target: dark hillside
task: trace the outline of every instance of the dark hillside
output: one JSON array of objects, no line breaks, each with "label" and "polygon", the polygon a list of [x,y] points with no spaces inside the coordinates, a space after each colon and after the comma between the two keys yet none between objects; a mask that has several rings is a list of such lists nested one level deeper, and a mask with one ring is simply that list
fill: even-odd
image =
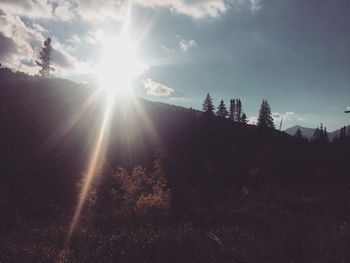
[{"label": "dark hillside", "polygon": [[[0,74],[0,153],[2,160],[0,165],[2,186],[9,183],[18,198],[27,198],[25,192],[29,195],[43,194],[60,203],[70,203],[74,192],[72,188],[86,168],[103,118],[105,102],[103,96],[94,96],[95,88],[74,83],[63,79],[51,79],[47,80],[28,76],[1,69]],[[130,169],[137,164],[148,166],[152,165],[155,153],[158,148],[162,148],[182,129],[186,128],[188,109],[174,106],[168,108],[139,98],[135,105],[125,111],[120,111],[120,106],[116,103],[109,135],[108,155],[106,157],[114,166],[119,165]]]},{"label": "dark hillside", "polygon": [[[214,262],[267,262],[312,262],[316,259],[348,258],[343,239],[349,238],[348,184],[348,157],[350,153],[350,136],[342,136],[331,142],[325,137],[310,141],[270,128],[263,128],[213,116],[209,117],[201,112],[162,103],[150,102],[140,98],[128,101],[116,100],[108,132],[107,150],[101,176],[93,184],[68,254],[61,254],[64,240],[81,185],[83,175],[86,171],[105,113],[106,97],[96,94],[96,88],[60,79],[42,79],[0,69],[0,184],[0,213],[5,216],[0,218],[0,260],[21,262],[56,261],[60,257],[73,262],[95,262],[101,260],[105,262],[139,262],[141,258],[148,262],[178,262],[185,258],[189,262],[205,262],[209,257]],[[320,236],[330,237],[323,240]]]},{"label": "dark hillside", "polygon": [[[239,186],[250,181],[249,170],[259,171],[261,183],[270,182],[281,184],[319,183],[337,178],[344,180],[343,165],[342,161],[348,148],[344,147],[340,156],[335,143],[332,147],[333,155],[327,145],[315,142],[310,144],[276,130],[259,128],[251,125],[233,123],[229,120],[217,118],[210,120],[200,117],[200,112],[161,103],[150,102],[140,98],[132,102],[116,101],[110,126],[106,159],[113,167],[120,166],[130,169],[136,165],[151,167],[157,150],[161,149],[166,155],[167,179],[172,186],[194,186],[198,185]],[[95,88],[61,79],[40,79],[2,69],[0,73],[0,113],[1,129],[0,133],[2,162],[0,168],[2,172],[1,180],[11,185],[16,193],[47,195],[56,202],[70,204],[74,194],[73,188],[86,168],[104,115],[105,97],[94,94]]]}]

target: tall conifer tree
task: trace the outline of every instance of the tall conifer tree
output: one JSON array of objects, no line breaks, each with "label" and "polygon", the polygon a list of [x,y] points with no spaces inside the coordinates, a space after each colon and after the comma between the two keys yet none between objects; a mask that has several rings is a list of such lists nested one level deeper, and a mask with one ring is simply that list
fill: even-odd
[{"label": "tall conifer tree", "polygon": [[258,121],[257,125],[261,127],[273,128],[275,127],[271,111],[271,108],[267,100],[263,100],[261,106],[259,113]]},{"label": "tall conifer tree", "polygon": [[228,113],[227,109],[223,100],[221,100],[219,106],[218,105],[216,115],[221,118],[227,118],[228,114]]},{"label": "tall conifer tree", "polygon": [[230,120],[235,121],[235,99],[231,99],[230,102],[229,117]]},{"label": "tall conifer tree", "polygon": [[51,76],[50,71],[51,71],[55,70],[51,67],[51,54],[52,52],[51,39],[49,36],[44,42],[44,47],[43,45],[42,50],[39,57],[40,61],[36,61],[37,65],[41,67],[40,71],[39,72],[40,75],[45,78],[49,78]]},{"label": "tall conifer tree", "polygon": [[202,110],[205,116],[210,117],[214,116],[214,108],[212,99],[209,93],[208,93],[202,105]]},{"label": "tall conifer tree", "polygon": [[236,118],[235,116],[236,122],[241,122],[242,114],[242,106],[241,101],[240,99],[236,99],[236,104],[235,102],[236,106],[235,112]]},{"label": "tall conifer tree", "polygon": [[241,119],[241,123],[242,123],[246,124],[248,121],[247,117],[245,113],[243,113]]}]

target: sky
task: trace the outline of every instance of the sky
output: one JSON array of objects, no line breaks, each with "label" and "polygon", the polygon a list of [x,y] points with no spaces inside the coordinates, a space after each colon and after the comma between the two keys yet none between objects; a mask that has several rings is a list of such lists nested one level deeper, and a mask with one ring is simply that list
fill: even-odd
[{"label": "sky", "polygon": [[228,105],[230,98],[240,98],[251,123],[255,122],[262,99],[267,99],[271,106],[276,125],[283,119],[283,129],[296,125],[315,127],[322,123],[330,131],[350,123],[350,115],[343,112],[350,107],[350,0],[344,0],[135,0],[131,2],[124,0],[0,0],[0,62],[4,66],[35,75],[39,69],[35,63],[45,38],[52,37],[54,76],[88,83],[97,81],[96,70],[101,60],[105,40],[119,33],[126,17],[127,7],[131,4],[130,24],[128,28],[129,37],[137,46],[137,56],[145,67],[143,72],[134,80],[133,87],[136,94],[151,100],[200,109],[206,94],[210,93],[216,106],[222,98]]}]

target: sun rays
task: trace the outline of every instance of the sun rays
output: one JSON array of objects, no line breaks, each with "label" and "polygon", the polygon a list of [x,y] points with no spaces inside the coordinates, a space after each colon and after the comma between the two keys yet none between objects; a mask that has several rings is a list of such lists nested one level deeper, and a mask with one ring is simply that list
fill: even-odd
[{"label": "sun rays", "polygon": [[104,152],[104,148],[106,147],[108,130],[114,102],[112,98],[108,98],[107,102],[105,107],[103,119],[100,128],[100,130],[97,136],[96,141],[89,165],[86,173],[84,178],[84,182],[82,186],[78,201],[68,232],[66,245],[68,245],[74,230],[79,221],[80,216],[87,196],[89,191],[95,175],[98,171],[98,167],[99,161],[103,158]]},{"label": "sun rays", "polygon": [[[103,104],[102,119],[93,144],[89,160],[73,215],[68,230],[65,241],[64,251],[69,248],[69,244],[72,236],[79,223],[84,206],[89,192],[105,156],[109,145],[108,136],[109,132],[113,129],[113,125],[119,126],[117,130],[121,135],[118,134],[128,145],[132,150],[136,143],[142,143],[140,132],[147,132],[153,140],[158,140],[158,135],[150,119],[137,98],[133,94],[133,82],[136,77],[143,73],[146,67],[138,58],[138,48],[137,41],[133,42],[129,37],[128,29],[130,21],[131,6],[129,5],[128,11],[120,33],[114,36],[106,37],[103,42],[103,54],[97,71],[99,82],[99,87],[96,94],[93,95],[94,103],[99,103]],[[72,118],[67,125],[67,129],[72,129],[77,122],[79,117],[85,112],[91,103],[90,99],[82,107],[82,111]]]}]

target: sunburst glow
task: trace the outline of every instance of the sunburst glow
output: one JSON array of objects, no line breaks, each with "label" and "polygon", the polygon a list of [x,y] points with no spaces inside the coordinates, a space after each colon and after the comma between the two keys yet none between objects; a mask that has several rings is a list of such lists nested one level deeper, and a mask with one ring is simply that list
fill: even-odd
[{"label": "sunburst glow", "polygon": [[[68,249],[70,240],[76,227],[79,223],[80,217],[89,192],[94,179],[102,162],[108,144],[107,135],[111,126],[112,118],[123,116],[124,110],[136,111],[132,113],[137,116],[141,114],[141,124],[145,126],[146,130],[156,139],[157,135],[150,120],[143,112],[143,110],[134,96],[129,96],[127,102],[124,96],[133,94],[133,80],[147,69],[147,66],[138,59],[138,42],[130,40],[128,33],[131,5],[129,5],[128,11],[120,33],[116,36],[106,37],[103,41],[103,53],[97,71],[99,82],[99,89],[94,97],[96,103],[100,97],[96,95],[102,95],[103,102],[105,106],[101,123],[91,155],[80,192],[76,207],[67,234],[63,253]],[[125,107],[126,103],[133,105],[131,108]],[[119,115],[113,117],[114,111],[119,112]],[[130,134],[132,130],[126,130],[125,134]],[[117,100],[117,96],[122,96],[122,99]],[[126,120],[118,119],[118,123]]]},{"label": "sunburst glow", "polygon": [[104,92],[106,96],[104,115],[96,140],[85,176],[85,179],[80,191],[80,195],[68,231],[65,243],[65,247],[63,253],[67,250],[72,235],[77,225],[89,191],[94,178],[98,172],[98,165],[104,155],[107,142],[107,134],[109,130],[109,126],[113,112],[116,95],[123,95],[132,94],[132,83],[135,77],[141,74],[146,68],[139,60],[137,54],[137,47],[136,42],[131,41],[128,37],[128,29],[131,6],[129,6],[128,12],[121,31],[119,35],[104,39],[103,44],[103,55],[100,63],[98,67],[99,90]]},{"label": "sunburst glow", "polygon": [[108,95],[123,95],[132,93],[132,85],[133,79],[142,73],[146,67],[139,60],[137,54],[137,45],[128,38],[124,33],[118,36],[105,39],[103,45],[103,57],[100,65],[98,71],[99,76],[100,88],[108,93]]}]

